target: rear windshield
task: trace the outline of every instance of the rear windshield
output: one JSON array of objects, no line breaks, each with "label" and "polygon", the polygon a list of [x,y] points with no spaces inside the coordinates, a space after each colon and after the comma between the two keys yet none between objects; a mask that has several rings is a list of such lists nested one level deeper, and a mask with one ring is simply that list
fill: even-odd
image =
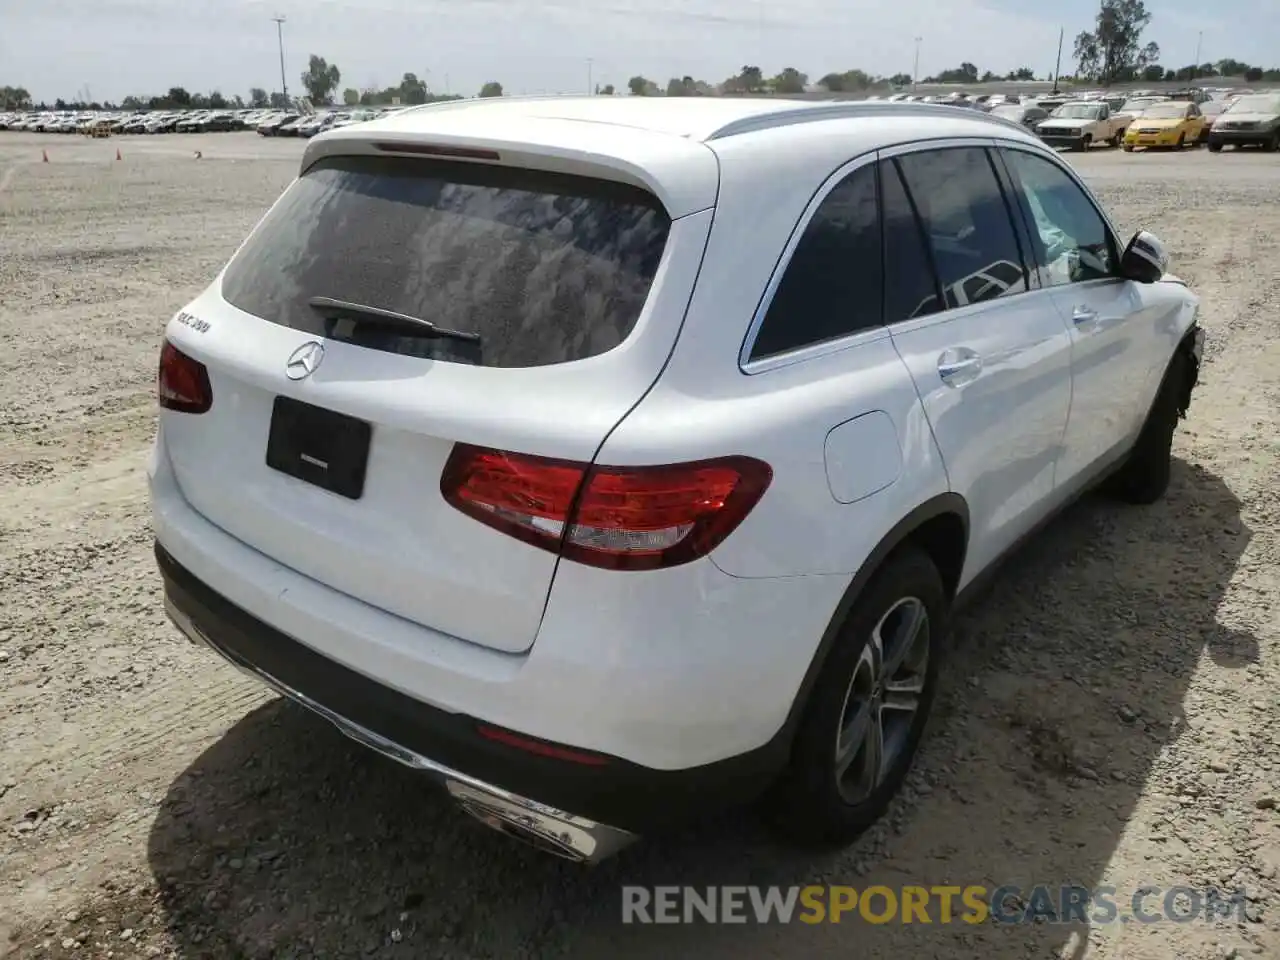
[{"label": "rear windshield", "polygon": [[580,177],[430,159],[362,156],[323,159],[292,184],[231,262],[223,276],[222,295],[233,306],[267,320],[316,335],[349,340],[363,346],[434,359],[478,362],[474,352],[458,353],[456,340],[405,333],[402,329],[323,315],[307,304],[311,297],[324,297],[420,318],[439,326],[480,336],[479,364],[497,367],[533,367],[581,359],[604,353],[621,343],[636,325],[666,244],[671,221],[652,194],[626,185]]}]

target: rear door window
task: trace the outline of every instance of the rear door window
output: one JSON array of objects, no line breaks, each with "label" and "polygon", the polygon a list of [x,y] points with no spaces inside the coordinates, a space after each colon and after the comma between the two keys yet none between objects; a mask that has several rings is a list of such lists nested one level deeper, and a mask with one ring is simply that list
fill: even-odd
[{"label": "rear door window", "polygon": [[[324,315],[308,304],[312,297],[324,297],[410,316],[480,337],[479,364],[497,367],[536,367],[604,354],[627,338],[641,314],[667,241],[671,221],[657,199],[639,188],[590,178],[416,158],[359,156],[323,159],[293,183],[225,270],[221,295],[234,306],[263,319],[315,335],[348,340],[367,347],[434,359],[459,359],[456,340],[405,333],[404,328]],[[478,362],[474,352],[466,352],[467,362]]]},{"label": "rear door window", "polygon": [[948,307],[956,307],[1024,292],[1029,290],[1011,213],[985,149],[964,147],[910,153],[898,159],[902,173],[925,228]]}]

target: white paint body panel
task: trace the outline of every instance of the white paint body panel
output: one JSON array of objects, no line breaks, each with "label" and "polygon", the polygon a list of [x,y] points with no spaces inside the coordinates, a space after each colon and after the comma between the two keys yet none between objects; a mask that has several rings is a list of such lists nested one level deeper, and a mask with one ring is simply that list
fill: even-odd
[{"label": "white paint body panel", "polygon": [[[1129,281],[1098,281],[1054,288],[1052,294],[1072,332],[1073,401],[1070,422],[1063,444],[1060,474],[1068,479],[1130,445],[1142,426],[1154,398],[1168,360],[1185,330],[1182,316],[1188,292],[1176,283],[1139,284]],[[1081,323],[1076,321],[1084,309],[1096,315],[1096,319]]]}]

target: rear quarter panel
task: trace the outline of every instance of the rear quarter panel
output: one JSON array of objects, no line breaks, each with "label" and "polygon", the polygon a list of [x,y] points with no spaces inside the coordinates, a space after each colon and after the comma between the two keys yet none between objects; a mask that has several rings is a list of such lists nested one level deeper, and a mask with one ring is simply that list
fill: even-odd
[{"label": "rear quarter panel", "polygon": [[[769,490],[741,526],[710,557],[721,569],[736,577],[781,577],[814,574],[853,574],[883,537],[913,508],[948,489],[944,469],[914,386],[885,329],[872,330],[753,374],[744,373],[738,357],[748,330],[792,234],[823,182],[852,159],[866,156],[899,126],[904,140],[916,134],[900,118],[887,117],[872,129],[837,123],[807,123],[801,140],[793,127],[712,141],[721,162],[721,191],[697,285],[671,361],[651,391],[608,437],[598,462],[614,464],[665,463],[738,453],[768,461],[775,474]],[[877,462],[860,471],[843,436],[837,435],[837,492],[833,492],[827,465],[828,436],[834,428],[874,411],[892,423],[897,449],[862,451],[865,457],[895,460],[894,471]],[[972,132],[973,123],[930,120],[950,133]]]}]

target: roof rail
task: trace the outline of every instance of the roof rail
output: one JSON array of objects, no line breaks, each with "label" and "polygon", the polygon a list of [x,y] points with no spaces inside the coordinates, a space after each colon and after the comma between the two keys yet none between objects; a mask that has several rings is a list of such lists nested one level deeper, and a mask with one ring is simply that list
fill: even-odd
[{"label": "roof rail", "polygon": [[915,116],[926,115],[956,118],[968,118],[1026,133],[1026,128],[1014,121],[972,108],[947,104],[906,101],[839,101],[815,106],[796,106],[735,120],[713,131],[706,139],[712,140],[794,124],[832,119],[893,116]]}]

